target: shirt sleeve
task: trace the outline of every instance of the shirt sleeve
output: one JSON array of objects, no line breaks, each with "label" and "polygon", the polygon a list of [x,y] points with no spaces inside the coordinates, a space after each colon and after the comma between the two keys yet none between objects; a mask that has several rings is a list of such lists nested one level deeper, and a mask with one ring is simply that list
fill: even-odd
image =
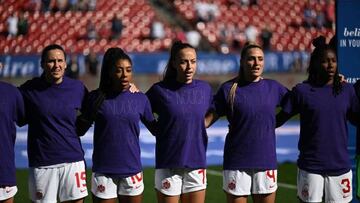
[{"label": "shirt sleeve", "polygon": [[158,104],[155,93],[155,88],[153,85],[146,93],[146,95],[150,103],[152,111],[154,112],[158,112],[157,108],[156,107],[157,102]]},{"label": "shirt sleeve", "polygon": [[25,113],[25,107],[23,98],[19,90],[17,88],[16,90],[16,122],[18,126],[22,126],[26,124]]},{"label": "shirt sleeve", "polygon": [[360,95],[358,95],[357,95],[355,91],[357,90],[353,88],[350,88],[350,111],[354,113],[360,113],[360,109],[359,98]]},{"label": "shirt sleeve", "polygon": [[282,110],[285,112],[289,114],[297,114],[299,111],[300,100],[299,97],[298,92],[296,87],[295,87],[285,95],[282,102]]},{"label": "shirt sleeve", "polygon": [[143,123],[149,123],[154,121],[155,119],[153,114],[152,111],[150,103],[147,97],[145,95],[144,109],[142,113],[140,118]]},{"label": "shirt sleeve", "polygon": [[284,105],[285,100],[288,94],[289,90],[285,87],[283,85],[279,84],[278,89],[278,94],[279,98],[278,99],[278,104],[276,105],[283,107]]},{"label": "shirt sleeve", "polygon": [[225,91],[223,85],[217,92],[214,97],[213,100],[213,104],[212,106],[213,108],[220,117],[225,115],[226,113],[226,106],[227,104],[225,96]]},{"label": "shirt sleeve", "polygon": [[[18,115],[21,116],[21,121],[18,123],[16,123],[20,126],[22,126],[28,124],[29,120],[29,101],[27,101],[26,94],[25,86],[24,84],[19,87],[18,88],[20,94],[21,94],[23,106],[23,115]],[[21,112],[18,113],[21,114]]]}]

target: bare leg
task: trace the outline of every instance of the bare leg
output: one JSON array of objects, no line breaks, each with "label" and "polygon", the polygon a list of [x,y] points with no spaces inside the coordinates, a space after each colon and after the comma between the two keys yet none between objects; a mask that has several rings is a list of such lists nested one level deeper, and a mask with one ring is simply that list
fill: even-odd
[{"label": "bare leg", "polygon": [[158,203],[178,203],[180,198],[180,196],[170,196],[163,194],[160,192],[156,190],[157,194],[157,197]]},{"label": "bare leg", "polygon": [[103,199],[99,198],[94,195],[92,195],[93,203],[115,203],[117,202],[117,198],[107,199]]},{"label": "bare leg", "polygon": [[203,190],[198,191],[182,194],[181,197],[181,203],[204,203],[205,201],[205,195],[206,191],[205,189]]},{"label": "bare leg", "polygon": [[246,196],[237,196],[226,193],[227,197],[227,203],[247,203],[247,198],[248,198],[247,194]]},{"label": "bare leg", "polygon": [[82,198],[77,200],[73,200],[62,202],[65,203],[83,203],[84,202],[84,198]]},{"label": "bare leg", "polygon": [[272,192],[274,193],[266,194],[253,194],[252,197],[254,201],[254,203],[275,203],[276,193],[277,192]]},{"label": "bare leg", "polygon": [[118,197],[119,201],[119,203],[141,203],[143,198],[143,196],[141,193],[140,195],[134,196],[120,196]]},{"label": "bare leg", "polygon": [[14,203],[14,197],[11,197],[11,198],[1,201],[0,202],[1,203]]}]

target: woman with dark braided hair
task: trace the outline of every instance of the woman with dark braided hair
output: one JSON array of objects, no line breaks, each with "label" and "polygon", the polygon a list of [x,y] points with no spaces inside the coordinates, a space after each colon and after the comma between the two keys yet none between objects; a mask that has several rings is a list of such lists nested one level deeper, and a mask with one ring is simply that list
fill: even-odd
[{"label": "woman with dark braided hair", "polygon": [[[93,194],[93,200],[97,203],[103,202],[140,203],[142,200],[142,194],[144,189],[142,167],[140,156],[139,134],[140,132],[139,123],[141,120],[152,133],[155,128],[155,120],[153,116],[149,101],[145,94],[138,92],[131,92],[130,87],[133,71],[131,59],[121,48],[109,48],[106,52],[103,59],[99,89],[95,90],[90,93],[89,98],[85,105],[85,111],[96,109],[97,112],[84,114],[89,115],[94,114],[88,119],[95,122],[94,135],[94,142],[92,176],[92,183],[91,190]],[[90,108],[95,105],[100,105],[96,108]],[[102,101],[98,98],[104,97]]]},{"label": "woman with dark braided hair", "polygon": [[173,44],[171,48],[170,55],[163,80],[153,85],[146,94],[149,98],[154,113],[158,115],[158,124],[159,132],[156,136],[156,159],[155,186],[159,203],[177,203],[181,199],[182,203],[205,203],[206,175],[206,159],[207,135],[204,121],[205,115],[211,105],[212,97],[211,87],[208,83],[193,78],[196,72],[197,55],[195,50],[191,45],[178,41]]},{"label": "woman with dark braided hair", "polygon": [[226,137],[224,152],[223,173],[223,189],[226,193],[228,203],[242,203],[247,202],[248,195],[251,195],[255,203],[275,203],[275,193],[277,189],[277,169],[275,137],[275,119],[276,109],[281,103],[288,90],[276,81],[262,78],[264,66],[264,53],[261,47],[257,44],[247,43],[242,50],[241,54],[239,75],[235,78],[222,84],[214,99],[214,108],[206,115],[206,125],[208,126],[214,122],[221,116],[226,116],[229,123],[229,131]]},{"label": "woman with dark braided hair", "polygon": [[277,126],[279,126],[292,116],[296,114],[300,114],[300,135],[298,147],[300,152],[297,163],[298,167],[298,173],[297,184],[298,190],[297,195],[302,202],[335,202],[339,203],[352,201],[352,175],[349,157],[347,147],[348,141],[347,120],[355,115],[359,110],[358,101],[354,89],[351,84],[342,83],[338,73],[336,52],[333,44],[327,44],[324,36],[321,36],[313,40],[314,49],[311,55],[308,71],[309,75],[306,81],[295,86],[290,93],[282,110],[277,116]]}]

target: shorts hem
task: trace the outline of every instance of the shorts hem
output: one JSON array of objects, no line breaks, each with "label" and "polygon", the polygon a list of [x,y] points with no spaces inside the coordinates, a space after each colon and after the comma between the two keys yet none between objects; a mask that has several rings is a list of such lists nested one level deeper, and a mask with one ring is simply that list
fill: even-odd
[{"label": "shorts hem", "polygon": [[144,190],[143,188],[142,190],[136,193],[129,193],[131,194],[127,193],[117,193],[117,195],[124,196],[137,196],[143,194]]},{"label": "shorts hem", "polygon": [[298,199],[304,202],[310,202],[308,203],[315,202],[313,203],[318,202],[322,202],[322,199],[318,200],[305,200],[302,198],[298,196]]},{"label": "shorts hem", "polygon": [[35,200],[31,198],[30,199],[31,201],[35,203],[40,202],[53,203],[57,203],[56,199],[55,201],[44,200],[44,199],[39,200]]},{"label": "shorts hem", "polygon": [[197,187],[189,189],[186,190],[186,192],[182,192],[182,194],[194,192],[204,190],[206,190],[206,186],[202,187]]},{"label": "shorts hem", "polygon": [[60,199],[60,202],[69,201],[77,200],[82,199],[88,196],[88,193],[85,194],[85,195],[77,197],[73,197],[65,199]]},{"label": "shorts hem", "polygon": [[324,202],[327,203],[349,203],[353,200],[352,199],[348,201],[334,201]]},{"label": "shorts hem", "polygon": [[2,201],[12,198],[14,198],[18,191],[18,190],[17,186],[11,186],[14,187],[13,190],[14,191],[9,192],[7,196],[4,196],[0,197],[0,201]]},{"label": "shorts hem", "polygon": [[223,188],[223,191],[228,194],[235,196],[248,196],[252,194],[250,193],[241,193],[241,194],[234,192],[230,192],[230,191]]},{"label": "shorts hem", "polygon": [[112,197],[100,195],[92,191],[91,190],[91,194],[98,198],[105,199],[110,199],[117,198],[117,196]]},{"label": "shorts hem", "polygon": [[156,191],[157,191],[164,195],[169,196],[177,196],[181,195],[181,191],[178,195],[177,193],[175,194],[170,194],[170,192],[165,191],[161,189],[160,190],[156,188],[155,187]]},{"label": "shorts hem", "polygon": [[98,198],[103,199],[112,199],[117,198],[117,196],[113,197],[111,197],[105,196],[107,197],[99,195],[93,193],[91,194]]},{"label": "shorts hem", "polygon": [[277,187],[272,190],[264,191],[260,191],[254,192],[251,194],[269,194],[273,193],[277,191]]}]

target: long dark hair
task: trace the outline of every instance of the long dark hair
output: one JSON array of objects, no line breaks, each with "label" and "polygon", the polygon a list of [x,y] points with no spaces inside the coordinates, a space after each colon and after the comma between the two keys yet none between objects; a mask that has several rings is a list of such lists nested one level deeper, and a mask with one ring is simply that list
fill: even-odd
[{"label": "long dark hair", "polygon": [[164,82],[168,82],[173,81],[175,80],[177,75],[176,69],[177,68],[173,67],[173,63],[174,63],[178,54],[181,50],[186,48],[190,48],[195,50],[195,48],[189,44],[188,43],[184,43],[180,41],[175,41],[172,45],[171,49],[170,50],[170,55],[169,59],[165,68],[163,79]]},{"label": "long dark hair", "polygon": [[111,72],[112,72],[116,62],[121,59],[128,60],[132,66],[132,62],[130,57],[120,48],[116,47],[113,47],[108,49],[107,50],[104,55],[102,63],[100,81],[99,88],[102,92],[107,93],[112,90],[111,89],[112,85],[112,80],[110,77]]},{"label": "long dark hair", "polygon": [[[326,39],[324,36],[320,36],[316,38],[315,38],[312,43],[315,47],[315,48],[311,54],[310,61],[308,69],[308,77],[307,82],[313,85],[319,84],[319,82],[321,83],[325,83],[327,81],[318,81],[323,78],[322,74],[321,73],[321,60],[328,51],[332,51],[337,57],[336,48],[336,37],[335,37],[331,40],[329,44],[326,43]],[[339,75],[339,70],[338,65],[333,79],[333,93],[335,96],[339,94],[342,90],[342,86],[341,79]],[[325,77],[324,80],[326,79]]]}]

